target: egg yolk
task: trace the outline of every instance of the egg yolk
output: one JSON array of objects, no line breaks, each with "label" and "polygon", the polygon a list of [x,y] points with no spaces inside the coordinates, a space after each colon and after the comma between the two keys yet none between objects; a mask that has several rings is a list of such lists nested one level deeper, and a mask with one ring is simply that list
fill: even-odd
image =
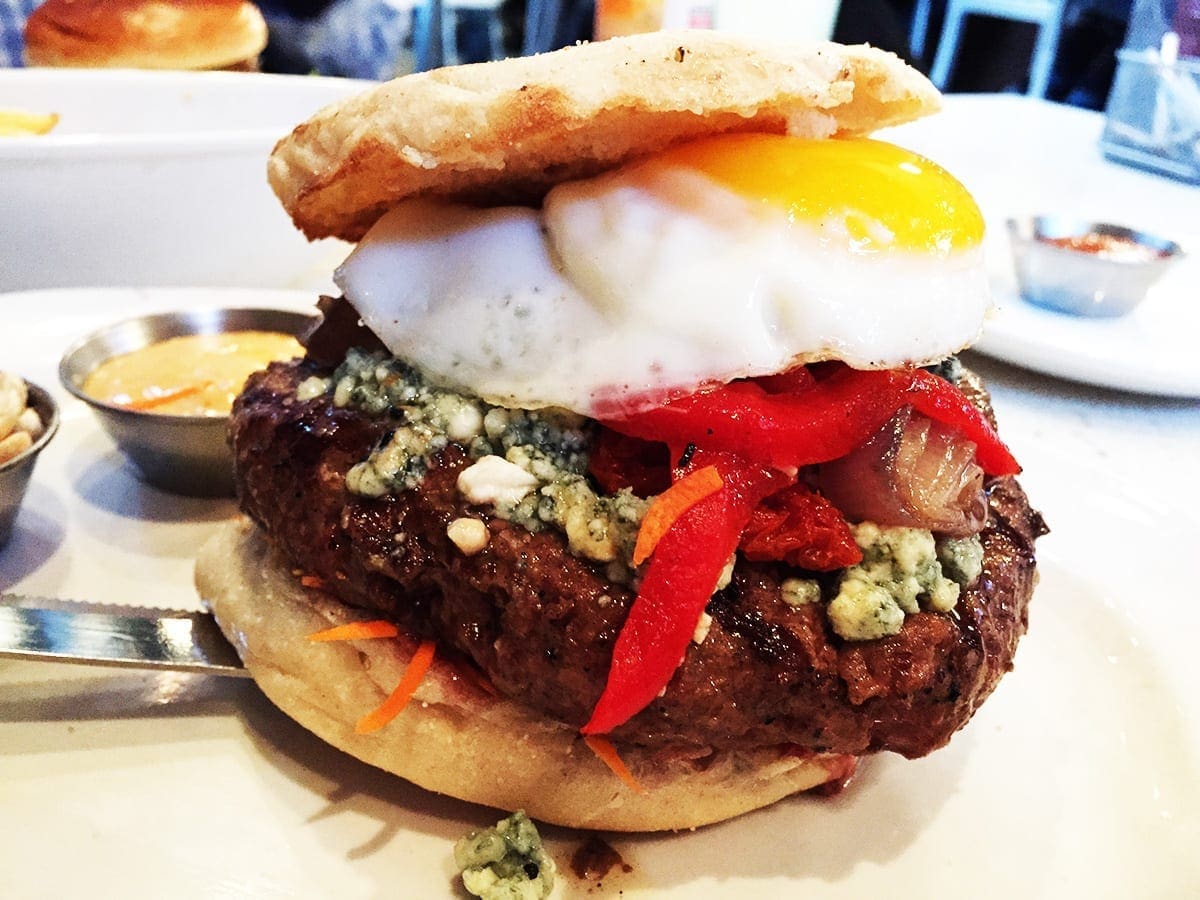
[{"label": "egg yolk", "polygon": [[977,206],[965,187],[938,165],[913,152],[882,141],[863,138],[809,139],[767,134],[728,134],[692,142],[667,150],[645,164],[651,167],[681,167],[694,169],[750,201],[783,209],[791,223],[802,221],[818,228],[827,241],[847,240],[851,252],[878,253],[898,249],[941,256],[981,244],[985,224]]}]

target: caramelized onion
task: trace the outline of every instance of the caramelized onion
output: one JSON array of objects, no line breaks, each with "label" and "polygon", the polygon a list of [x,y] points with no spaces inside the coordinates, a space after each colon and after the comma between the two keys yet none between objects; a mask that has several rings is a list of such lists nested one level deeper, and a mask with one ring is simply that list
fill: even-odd
[{"label": "caramelized onion", "polygon": [[870,521],[880,525],[924,528],[957,538],[977,533],[984,523],[987,507],[983,487],[983,471],[975,462],[975,444],[958,437],[955,432],[904,407],[870,439],[846,456],[818,467],[817,484],[821,492],[851,521]]}]

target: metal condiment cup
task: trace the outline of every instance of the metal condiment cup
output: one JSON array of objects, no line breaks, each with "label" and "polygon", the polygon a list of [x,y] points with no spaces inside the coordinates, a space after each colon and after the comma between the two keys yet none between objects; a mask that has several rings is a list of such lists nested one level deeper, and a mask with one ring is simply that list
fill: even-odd
[{"label": "metal condiment cup", "polygon": [[102,425],[144,481],[169,492],[191,496],[233,496],[234,490],[232,453],[227,438],[229,415],[178,415],[127,408],[101,401],[85,393],[82,386],[91,372],[108,359],[177,336],[250,330],[276,332],[300,336],[313,324],[314,317],[304,313],[272,309],[211,309],[149,315],[120,322],[84,337],[69,348],[60,361],[59,377],[66,390],[90,406]]},{"label": "metal condiment cup", "polygon": [[[1020,293],[1031,304],[1077,316],[1114,317],[1127,314],[1144,300],[1150,288],[1184,253],[1179,245],[1173,241],[1110,223],[1084,221],[1056,216],[1038,216],[1007,221]],[[1072,243],[1093,239],[1117,241],[1127,246],[1128,252],[1110,254],[1075,248]]]}]

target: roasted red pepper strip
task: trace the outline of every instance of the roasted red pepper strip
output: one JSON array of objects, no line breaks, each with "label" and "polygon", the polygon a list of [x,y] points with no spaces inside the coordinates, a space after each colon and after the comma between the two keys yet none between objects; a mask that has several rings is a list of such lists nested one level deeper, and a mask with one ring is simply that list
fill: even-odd
[{"label": "roasted red pepper strip", "polygon": [[862,371],[845,368],[808,388],[793,394],[772,394],[753,382],[736,382],[671,400],[657,407],[614,420],[603,419],[604,424],[616,431],[643,439],[664,441],[673,446],[693,443],[700,447],[734,452],[750,461],[776,469],[794,470],[803,465],[827,461],[847,454],[881,427],[902,403],[908,380],[903,373]]},{"label": "roasted red pepper strip", "polygon": [[903,405],[911,402],[922,414],[955,428],[977,445],[977,460],[989,475],[1016,474],[1020,467],[985,418],[954,385],[921,369],[863,371],[842,367],[827,376],[791,393],[771,393],[755,382],[736,382],[667,401],[658,407],[626,415],[614,409],[612,417],[600,416],[607,427],[627,435],[677,445],[692,443],[702,447],[733,452],[754,463],[782,470],[828,461],[847,454],[874,433]]},{"label": "roasted red pepper strip", "polygon": [[737,548],[745,524],[763,497],[787,485],[787,476],[748,464],[732,454],[697,450],[688,464],[691,470],[714,464],[722,476],[723,488],[700,501],[679,517],[657,544],[638,593],[615,644],[607,683],[588,723],[582,729],[583,734],[604,734],[619,726],[648,705],[663,690],[679,666],[721,572]]},{"label": "roasted red pepper strip", "polygon": [[976,444],[976,462],[989,475],[1015,475],[1021,471],[1021,467],[985,417],[958,388],[944,379],[923,370],[913,370],[913,382],[906,399],[919,412],[929,418],[958,430],[963,436]]}]

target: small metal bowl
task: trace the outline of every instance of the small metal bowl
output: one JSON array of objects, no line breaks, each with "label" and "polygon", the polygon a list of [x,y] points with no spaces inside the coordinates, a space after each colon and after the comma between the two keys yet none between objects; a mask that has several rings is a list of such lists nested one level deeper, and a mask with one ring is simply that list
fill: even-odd
[{"label": "small metal bowl", "polygon": [[67,350],[59,364],[59,377],[65,389],[91,407],[102,425],[145,482],[175,494],[202,497],[233,496],[234,490],[232,453],[227,440],[229,415],[176,415],[150,411],[134,410],[103,402],[83,392],[82,386],[89,375],[105,360],[177,336],[248,330],[269,331],[301,336],[315,319],[304,313],[270,309],[213,309],[150,315],[120,322],[84,337]]},{"label": "small metal bowl", "polygon": [[59,413],[58,406],[48,392],[36,385],[27,381],[28,405],[36,409],[44,425],[44,431],[33,444],[22,453],[0,465],[0,548],[7,543],[34,470],[39,454],[55,435],[59,426]]},{"label": "small metal bowl", "polygon": [[1115,317],[1127,314],[1144,300],[1149,289],[1183,254],[1178,243],[1110,223],[1089,222],[1054,216],[1041,216],[1007,221],[1021,296],[1032,304],[1072,315],[1092,317]]}]

